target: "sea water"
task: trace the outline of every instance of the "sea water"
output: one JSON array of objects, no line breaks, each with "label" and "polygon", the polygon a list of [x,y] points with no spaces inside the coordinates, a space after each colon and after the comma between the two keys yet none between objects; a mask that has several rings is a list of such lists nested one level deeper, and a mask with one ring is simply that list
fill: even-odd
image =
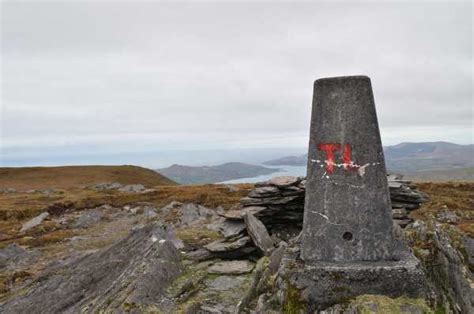
[{"label": "sea water", "polygon": [[270,179],[274,177],[283,176],[306,176],[306,172],[307,166],[274,166],[261,165],[268,168],[280,169],[279,171],[271,174],[265,175],[261,175],[253,177],[236,179],[232,180],[225,181],[220,183],[232,184],[241,183],[253,183],[265,181]]}]

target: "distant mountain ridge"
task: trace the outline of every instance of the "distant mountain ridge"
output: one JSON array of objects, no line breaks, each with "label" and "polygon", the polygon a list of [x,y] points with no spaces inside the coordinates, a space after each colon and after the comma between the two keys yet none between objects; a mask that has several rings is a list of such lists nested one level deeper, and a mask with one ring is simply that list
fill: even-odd
[{"label": "distant mountain ridge", "polygon": [[401,143],[397,145],[385,147],[384,149],[387,168],[394,171],[409,173],[416,171],[445,170],[474,167],[474,145],[462,145],[446,142],[424,142],[420,143]]},{"label": "distant mountain ridge", "polygon": [[230,180],[269,174],[280,171],[278,169],[236,162],[232,162],[214,166],[190,166],[178,165],[176,164],[166,168],[158,169],[156,171],[170,179],[181,184],[192,184],[215,183]]},{"label": "distant mountain ridge", "polygon": [[[408,173],[419,171],[444,170],[466,168],[470,168],[474,167],[474,145],[462,145],[446,142],[426,142],[412,143],[407,142],[384,147],[385,158],[388,170],[393,172]],[[289,166],[306,166],[307,162],[307,154],[297,156],[289,156],[264,162],[265,165],[280,166],[288,165]]]}]

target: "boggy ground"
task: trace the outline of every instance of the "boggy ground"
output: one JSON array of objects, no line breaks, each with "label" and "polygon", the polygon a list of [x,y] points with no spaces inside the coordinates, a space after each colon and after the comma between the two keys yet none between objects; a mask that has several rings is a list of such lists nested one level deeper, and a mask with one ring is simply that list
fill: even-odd
[{"label": "boggy ground", "polygon": [[[90,188],[57,189],[46,193],[0,193],[0,250],[0,264],[0,294],[0,302],[14,299],[16,295],[26,292],[23,288],[50,269],[64,266],[86,255],[103,250],[130,234],[131,230],[156,222],[175,226],[175,236],[183,242],[180,251],[185,252],[199,248],[223,237],[218,231],[206,227],[207,220],[196,223],[183,212],[192,207],[168,205],[173,202],[190,203],[201,205],[217,213],[227,211],[249,193],[254,185],[243,185],[155,186],[142,193],[130,193],[113,190],[100,191]],[[219,263],[219,259],[199,261],[188,259],[184,253],[180,253],[183,265],[180,273],[167,290],[166,295],[172,302],[166,306],[172,312],[195,312],[199,310],[206,312],[232,312],[251,286],[256,270],[237,274],[210,273],[207,269]],[[469,259],[462,240],[462,234],[474,237],[474,183],[423,183],[418,185],[420,190],[428,193],[431,198],[430,202],[411,213],[412,217],[429,225],[435,220],[453,236],[453,243]],[[432,238],[422,239],[414,235],[410,240],[417,256],[422,259],[429,255],[426,251],[432,247]],[[40,225],[20,233],[23,224],[32,218],[49,210],[50,214]],[[378,299],[367,297],[355,300],[353,304],[363,301],[363,305],[371,309]],[[126,303],[122,311],[134,310],[135,305]],[[395,306],[384,298],[382,308]],[[294,311],[289,303],[283,308],[288,312]],[[259,255],[248,257],[256,263]],[[394,304],[402,302],[398,299]],[[424,302],[421,307],[427,307]]]}]

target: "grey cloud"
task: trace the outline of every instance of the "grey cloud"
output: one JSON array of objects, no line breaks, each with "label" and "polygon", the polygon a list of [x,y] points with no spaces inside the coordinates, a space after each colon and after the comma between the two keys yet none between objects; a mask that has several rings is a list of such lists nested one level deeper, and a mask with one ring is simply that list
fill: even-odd
[{"label": "grey cloud", "polygon": [[443,140],[472,143],[472,6],[471,2],[295,3],[174,3],[140,2],[56,2],[2,2],[2,111],[1,136],[4,148],[65,145],[83,145],[88,141],[92,143],[110,143],[109,148],[118,147],[117,139],[123,138],[123,143],[146,143],[152,145],[165,145],[171,141],[184,147],[201,143],[203,148],[214,145],[306,145],[313,83],[319,77],[358,74],[368,74],[372,79],[384,142],[389,145],[400,141]]}]

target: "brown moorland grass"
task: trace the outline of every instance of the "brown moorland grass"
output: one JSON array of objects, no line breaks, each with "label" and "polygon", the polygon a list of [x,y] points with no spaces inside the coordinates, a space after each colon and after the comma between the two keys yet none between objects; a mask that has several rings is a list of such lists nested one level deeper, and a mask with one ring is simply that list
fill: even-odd
[{"label": "brown moorland grass", "polygon": [[13,188],[18,190],[43,189],[47,188],[62,189],[66,189],[77,188],[105,182],[118,182],[124,184],[142,184],[148,187],[160,185],[175,185],[176,183],[160,174],[150,169],[136,166],[125,165],[123,166],[74,166],[52,167],[33,167],[11,168],[0,168],[0,189],[9,188]]},{"label": "brown moorland grass", "polygon": [[[127,193],[115,191],[98,191],[87,189],[66,189],[54,194],[47,196],[40,194],[17,193],[7,194],[0,194],[0,247],[22,236],[33,236],[37,238],[42,238],[48,242],[59,240],[63,236],[69,236],[68,232],[44,223],[41,228],[36,228],[25,235],[19,235],[18,232],[23,222],[47,210],[53,203],[70,204],[75,211],[107,204],[117,207],[143,202],[151,203],[158,209],[173,201],[190,202],[213,208],[221,206],[226,210],[239,203],[240,199],[248,194],[253,186],[252,184],[239,184],[237,192],[231,192],[228,186],[208,184],[208,185],[172,186],[156,186],[154,191],[146,193]],[[418,188],[422,191],[428,193],[431,199],[429,203],[423,204],[421,209],[415,211],[411,214],[414,219],[428,219],[435,216],[445,207],[455,212],[461,219],[457,224],[458,228],[474,237],[474,183],[419,183]]]},{"label": "brown moorland grass", "polygon": [[425,219],[431,217],[436,217],[441,211],[447,207],[449,210],[454,212],[459,216],[460,220],[457,224],[457,227],[465,233],[473,237],[474,237],[474,182],[452,182],[438,183],[427,182],[423,183],[416,183],[418,189],[426,193],[430,196],[430,202],[423,204],[422,208],[413,212],[411,216],[416,219]]},{"label": "brown moorland grass", "polygon": [[[248,194],[253,184],[237,184],[238,191],[232,192],[226,185],[210,185],[171,186],[156,186],[154,191],[146,193],[128,193],[116,191],[98,191],[87,189],[77,189],[63,190],[59,193],[48,196],[24,193],[0,194],[0,246],[3,246],[18,237],[25,236],[17,234],[22,224],[29,219],[45,211],[53,204],[69,204],[75,210],[79,210],[96,207],[101,205],[108,204],[114,207],[122,207],[126,205],[144,202],[150,203],[159,209],[173,201],[190,202],[213,208],[221,206],[225,209],[229,209],[234,205],[239,203],[240,199]],[[31,235],[37,238],[53,232],[60,237],[62,233],[56,228],[49,228],[47,223],[42,227],[34,228],[25,235]]]}]

